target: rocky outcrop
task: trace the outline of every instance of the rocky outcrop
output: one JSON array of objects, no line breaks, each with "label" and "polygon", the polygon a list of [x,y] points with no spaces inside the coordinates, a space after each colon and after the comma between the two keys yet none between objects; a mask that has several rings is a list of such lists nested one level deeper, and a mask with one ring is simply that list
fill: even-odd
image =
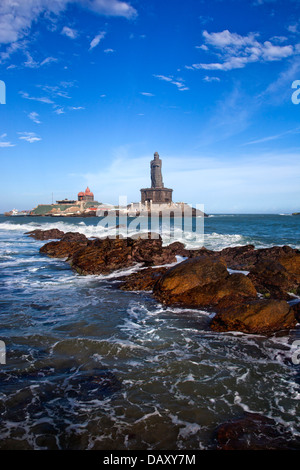
[{"label": "rocky outcrop", "polygon": [[83,234],[68,233],[63,236],[60,241],[48,243],[41,248],[40,252],[52,257],[66,258],[74,270],[83,275],[90,274],[106,274],[138,264],[142,266],[153,266],[169,264],[176,262],[176,257],[175,253],[178,245],[163,247],[161,237],[155,238],[143,238],[139,237],[123,239],[123,237],[88,240]]},{"label": "rocky outcrop", "polygon": [[44,230],[38,229],[28,232],[24,233],[26,234],[33,238],[37,240],[45,240],[56,239],[60,239],[64,236],[64,232],[60,230],[55,228],[55,229]]},{"label": "rocky outcrop", "polygon": [[274,420],[260,414],[245,412],[243,416],[234,419],[220,425],[216,430],[214,434],[214,439],[218,450],[300,450],[300,443],[296,441],[291,433],[283,426]]},{"label": "rocky outcrop", "polygon": [[51,257],[60,258],[69,258],[77,251],[84,247],[88,245],[88,240],[85,235],[78,233],[68,232],[61,237],[60,241],[56,241],[50,242],[40,248],[40,252],[47,255]]},{"label": "rocky outcrop", "polygon": [[226,263],[221,259],[217,260],[204,256],[189,259],[169,269],[158,281],[155,285],[153,291],[154,295],[158,300],[167,305],[172,305],[201,308],[224,308],[229,305],[235,305],[248,300],[256,298],[257,293],[252,283],[247,277],[242,274],[229,274],[226,268]]},{"label": "rocky outcrop", "polygon": [[239,331],[254,334],[268,334],[283,330],[294,328],[297,323],[294,310],[288,303],[282,300],[258,300],[234,306],[216,314],[211,323],[211,328],[215,331],[221,332],[232,331]]},{"label": "rocky outcrop", "polygon": [[118,279],[122,281],[119,285],[119,289],[126,291],[152,291],[155,284],[168,269],[164,267],[157,268],[153,267],[154,268],[146,268],[131,274],[127,276],[124,276]]},{"label": "rocky outcrop", "polygon": [[[40,230],[32,232],[39,238],[59,236],[61,240],[48,242],[39,251],[52,257],[65,258],[76,272],[83,275],[92,274],[108,274],[137,265],[145,268],[121,279],[119,286],[122,290],[141,290],[152,291],[155,298],[164,304],[186,308],[197,308],[215,312],[215,316],[212,320],[211,327],[214,331],[238,331],[257,334],[269,334],[280,330],[294,328],[300,317],[300,306],[291,307],[286,301],[292,299],[291,294],[300,294],[300,252],[287,246],[269,248],[257,250],[251,245],[239,247],[232,247],[216,252],[203,248],[196,250],[188,250],[181,242],[175,242],[167,246],[163,246],[161,237],[156,234],[148,234],[125,239],[120,236],[116,238],[88,239],[83,234],[70,232],[66,233]],[[248,271],[248,275],[236,272],[230,273],[227,269]],[[186,257],[185,261],[176,264],[176,256]],[[173,267],[167,266],[175,263]]]},{"label": "rocky outcrop", "polygon": [[290,293],[300,295],[300,251],[287,246],[280,247],[276,246],[270,248],[260,249],[256,249],[252,244],[240,247],[229,247],[219,251],[213,251],[203,248],[199,250],[189,250],[189,257],[205,256],[215,260],[222,259],[226,262],[228,268],[235,270],[249,271],[249,279],[251,279],[258,292],[262,294],[267,298],[282,299],[291,299]]},{"label": "rocky outcrop", "polygon": [[282,264],[277,261],[263,260],[257,262],[251,270],[249,276],[258,291],[263,294],[265,298],[284,299],[290,299],[290,293],[300,293],[299,286],[296,276],[287,270]]}]

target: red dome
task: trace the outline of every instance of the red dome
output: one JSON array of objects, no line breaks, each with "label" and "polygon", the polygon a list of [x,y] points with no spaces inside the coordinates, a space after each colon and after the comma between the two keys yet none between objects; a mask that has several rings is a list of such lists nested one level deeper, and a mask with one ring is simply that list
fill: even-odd
[{"label": "red dome", "polygon": [[89,187],[87,187],[85,193],[85,195],[88,195],[93,196],[93,194],[90,190]]},{"label": "red dome", "polygon": [[84,196],[84,192],[80,192],[79,191],[78,196]]}]

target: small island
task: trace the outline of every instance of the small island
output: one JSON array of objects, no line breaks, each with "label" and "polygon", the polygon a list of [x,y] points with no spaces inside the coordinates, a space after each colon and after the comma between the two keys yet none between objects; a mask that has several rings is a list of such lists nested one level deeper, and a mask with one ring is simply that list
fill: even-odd
[{"label": "small island", "polygon": [[151,188],[144,188],[140,189],[141,195],[141,202],[132,202],[127,205],[122,205],[104,204],[95,200],[93,193],[88,186],[85,191],[80,191],[77,196],[77,200],[71,199],[56,200],[56,204],[38,204],[34,209],[27,211],[19,211],[14,209],[4,214],[6,216],[39,216],[62,217],[101,217],[111,215],[124,215],[130,217],[147,216],[152,216],[156,217],[160,216],[179,217],[205,217],[209,216],[197,208],[192,207],[184,202],[173,202],[172,197],[173,189],[164,187],[162,172],[162,161],[159,156],[158,152],[154,152],[154,158],[150,163]]}]

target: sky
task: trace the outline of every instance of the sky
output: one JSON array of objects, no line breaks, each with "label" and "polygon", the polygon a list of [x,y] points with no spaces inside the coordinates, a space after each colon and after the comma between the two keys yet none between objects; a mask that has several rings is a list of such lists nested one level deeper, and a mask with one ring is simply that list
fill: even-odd
[{"label": "sky", "polygon": [[193,205],[204,204],[205,213],[290,213],[300,210],[300,0],[129,0],[0,0],[0,125],[1,194],[0,213],[14,208],[22,210],[65,198],[77,199],[77,193],[89,186],[98,202],[117,204],[120,196],[126,196],[129,202],[139,202],[141,189],[150,185],[150,161],[157,150],[161,158],[165,187],[173,188],[173,200],[186,202]]}]

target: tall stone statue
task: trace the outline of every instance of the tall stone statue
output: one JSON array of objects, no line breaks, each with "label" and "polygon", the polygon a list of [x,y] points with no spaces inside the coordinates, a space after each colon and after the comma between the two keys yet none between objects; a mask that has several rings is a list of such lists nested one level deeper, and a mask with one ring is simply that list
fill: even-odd
[{"label": "tall stone statue", "polygon": [[162,177],[162,161],[159,156],[158,152],[154,152],[154,159],[150,162],[151,174],[151,188],[141,188],[141,203],[145,205],[150,204],[172,204],[172,195],[173,189],[165,188]]},{"label": "tall stone statue", "polygon": [[162,166],[162,162],[157,151],[154,154],[154,158],[151,162],[150,164],[151,170],[151,187],[154,188],[163,188],[164,186],[162,176],[162,170],[161,172]]}]

